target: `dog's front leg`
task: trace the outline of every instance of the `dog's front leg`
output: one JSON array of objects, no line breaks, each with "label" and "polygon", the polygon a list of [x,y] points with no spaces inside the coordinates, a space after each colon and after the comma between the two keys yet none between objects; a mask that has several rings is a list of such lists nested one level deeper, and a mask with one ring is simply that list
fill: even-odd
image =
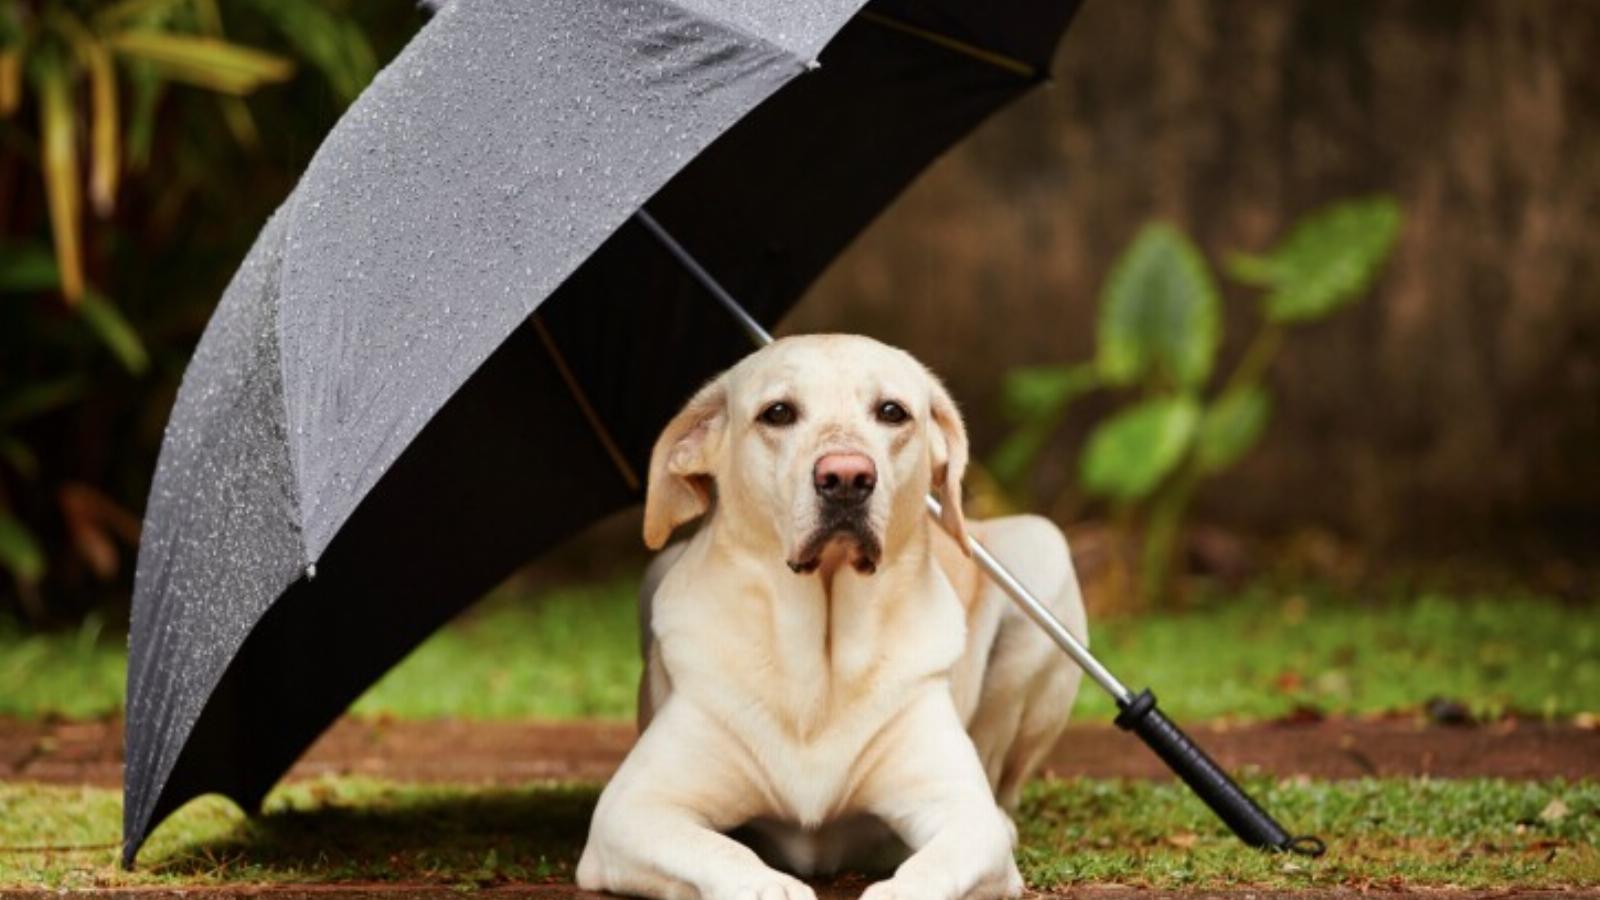
[{"label": "dog's front leg", "polygon": [[877,762],[864,781],[860,799],[868,811],[886,821],[913,852],[889,880],[869,886],[861,900],[982,900],[1020,896],[1023,885],[1013,857],[1014,832],[997,806],[971,740],[962,727],[947,690],[941,687],[910,708],[885,736]]},{"label": "dog's front leg", "polygon": [[753,851],[722,833],[760,812],[749,805],[761,793],[742,776],[736,748],[721,738],[685,703],[669,701],[659,712],[602,793],[591,821],[590,832],[575,875],[580,888],[664,900],[816,900],[814,893],[805,883],[768,867]]}]

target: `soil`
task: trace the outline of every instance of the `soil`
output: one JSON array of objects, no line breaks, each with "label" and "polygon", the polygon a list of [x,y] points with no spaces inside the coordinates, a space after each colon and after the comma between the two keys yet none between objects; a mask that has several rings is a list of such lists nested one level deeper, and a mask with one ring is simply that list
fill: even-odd
[{"label": "soil", "polygon": [[[1253,769],[1283,777],[1341,778],[1418,775],[1445,777],[1497,776],[1516,779],[1579,778],[1600,776],[1600,730],[1515,720],[1474,727],[1427,726],[1412,719],[1339,720],[1196,726],[1190,734],[1228,770]],[[564,723],[358,720],[346,718],[335,724],[291,771],[289,778],[302,779],[331,774],[355,774],[395,780],[477,783],[513,783],[547,779],[602,780],[613,771],[632,743],[633,726],[617,722]],[[41,723],[0,719],[0,780],[115,786],[121,782],[121,721]],[[1139,748],[1136,739],[1109,726],[1072,726],[1046,765],[1055,776],[1167,778],[1172,775],[1154,755]]]}]

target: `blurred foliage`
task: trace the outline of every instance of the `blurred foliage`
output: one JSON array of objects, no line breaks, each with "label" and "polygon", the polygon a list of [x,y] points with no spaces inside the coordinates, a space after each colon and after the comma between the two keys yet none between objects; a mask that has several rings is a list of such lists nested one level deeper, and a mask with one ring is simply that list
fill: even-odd
[{"label": "blurred foliage", "polygon": [[414,4],[322,0],[0,0],[0,469],[0,608],[13,607],[30,621],[75,617],[109,592],[125,597],[129,571],[124,552],[137,544],[139,518],[165,419],[184,363],[234,267],[337,116],[421,22]]},{"label": "blurred foliage", "polygon": [[1112,269],[1101,292],[1095,358],[1089,362],[1017,369],[1007,375],[1004,409],[1016,428],[987,461],[988,472],[1023,506],[1031,472],[1074,401],[1098,389],[1117,391],[1127,402],[1090,432],[1079,459],[1079,482],[1089,495],[1109,501],[1119,520],[1140,532],[1139,592],[1146,605],[1168,596],[1170,574],[1190,501],[1202,482],[1233,465],[1261,440],[1271,416],[1274,399],[1266,378],[1289,326],[1321,319],[1362,298],[1393,249],[1401,223],[1400,209],[1390,197],[1375,197],[1338,203],[1297,222],[1283,242],[1263,255],[1235,254],[1227,270],[1237,282],[1257,290],[1258,331],[1230,373],[1212,389],[1221,337],[1222,299],[1208,263],[1188,238],[1174,227],[1158,223],[1145,227]]}]

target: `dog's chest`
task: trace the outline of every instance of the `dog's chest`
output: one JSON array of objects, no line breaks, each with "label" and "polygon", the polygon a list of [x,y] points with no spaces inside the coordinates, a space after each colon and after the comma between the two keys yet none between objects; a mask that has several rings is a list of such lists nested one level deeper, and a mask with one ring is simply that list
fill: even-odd
[{"label": "dog's chest", "polygon": [[748,760],[771,803],[770,816],[813,827],[852,812],[853,794],[866,766],[871,764],[885,735],[889,734],[900,711],[911,703],[916,690],[939,690],[937,682],[916,684],[887,679],[865,692],[850,691],[851,696],[841,697],[814,685],[805,690],[795,686],[785,696],[763,696],[725,689],[701,698],[724,727],[737,736],[749,755]]},{"label": "dog's chest", "polygon": [[741,751],[743,765],[770,806],[770,816],[812,826],[851,812],[852,793],[902,715],[925,693],[949,695],[949,673],[964,648],[965,624],[960,603],[943,579],[911,578],[896,582],[881,576],[858,584],[859,593],[807,594],[809,581],[797,579],[763,597],[761,586],[700,596],[694,604],[669,595],[653,624],[671,689],[705,712]]},{"label": "dog's chest", "polygon": [[674,689],[707,713],[743,750],[746,764],[771,805],[770,816],[814,827],[851,811],[854,790],[902,716],[923,693],[948,693],[948,662],[886,648],[879,642],[873,651],[842,642],[829,653],[802,653],[798,642],[790,642],[776,654],[754,642],[733,642],[694,656],[692,663],[680,658]]}]

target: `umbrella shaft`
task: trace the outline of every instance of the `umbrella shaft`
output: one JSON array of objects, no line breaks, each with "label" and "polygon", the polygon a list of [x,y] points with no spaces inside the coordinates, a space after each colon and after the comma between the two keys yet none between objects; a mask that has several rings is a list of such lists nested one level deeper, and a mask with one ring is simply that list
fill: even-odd
[{"label": "umbrella shaft", "polygon": [[[1134,696],[1050,610],[1048,606],[1030,591],[980,542],[968,535],[966,544],[979,565],[1046,634],[1085,672],[1121,705],[1129,704]],[[737,301],[647,210],[639,209],[635,217],[717,302],[730,313],[757,347],[772,343],[773,337]],[[931,495],[927,499],[928,510],[937,522],[940,517],[940,501]]]},{"label": "umbrella shaft", "polygon": [[634,215],[685,269],[725,308],[745,332],[753,344],[759,347],[772,343],[775,338],[753,317],[740,304],[647,210],[640,208]]},{"label": "umbrella shaft", "polygon": [[[1033,622],[1037,625],[1076,663],[1097,683],[1121,704],[1130,702],[1132,693],[1089,652],[1086,646],[1065,627],[1064,623],[979,541],[968,534],[965,544],[980,566],[1012,599]],[[940,521],[942,512],[941,502],[930,494],[926,499],[927,508],[935,521]]]}]

